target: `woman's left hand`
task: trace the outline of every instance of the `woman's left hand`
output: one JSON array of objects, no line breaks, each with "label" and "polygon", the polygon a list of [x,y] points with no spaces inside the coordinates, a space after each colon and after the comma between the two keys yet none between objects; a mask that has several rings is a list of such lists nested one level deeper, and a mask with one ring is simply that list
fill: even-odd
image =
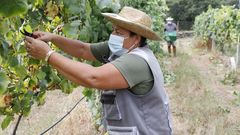
[{"label": "woman's left hand", "polygon": [[27,49],[28,54],[29,54],[33,57],[37,59],[44,60],[47,54],[51,49],[48,45],[48,44],[40,40],[36,39],[26,36],[25,39],[26,51]]}]

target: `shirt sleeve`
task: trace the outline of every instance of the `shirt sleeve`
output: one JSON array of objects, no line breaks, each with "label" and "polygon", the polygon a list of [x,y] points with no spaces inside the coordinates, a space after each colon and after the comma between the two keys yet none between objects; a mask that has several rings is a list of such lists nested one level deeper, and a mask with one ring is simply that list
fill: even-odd
[{"label": "shirt sleeve", "polygon": [[130,54],[126,54],[122,56],[114,61],[111,62],[121,73],[128,83],[130,87],[130,89],[136,86],[141,83],[147,82],[151,82],[153,80],[153,76],[149,66],[148,65],[146,61],[142,58],[136,55]]},{"label": "shirt sleeve", "polygon": [[94,43],[90,45],[90,49],[95,58],[102,63],[106,63],[106,61],[108,58],[110,54],[110,50],[108,46],[108,42],[106,40],[105,42],[95,43]]}]

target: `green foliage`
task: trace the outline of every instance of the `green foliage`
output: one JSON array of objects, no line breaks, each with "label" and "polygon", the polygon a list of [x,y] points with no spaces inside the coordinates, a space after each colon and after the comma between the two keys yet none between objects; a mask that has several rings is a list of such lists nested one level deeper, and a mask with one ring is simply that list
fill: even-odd
[{"label": "green foliage", "polygon": [[102,126],[101,117],[102,113],[101,104],[99,101],[100,101],[101,93],[98,89],[97,92],[95,89],[93,92],[93,89],[85,88],[83,92],[83,95],[86,96],[88,103],[88,105],[90,109],[92,116],[94,116],[93,119],[95,123],[95,127],[98,129]]},{"label": "green foliage", "polygon": [[231,85],[232,86],[236,85],[238,79],[237,76],[238,78],[237,73],[238,72],[232,71],[227,73],[224,75],[224,78],[221,82],[226,85]]},{"label": "green foliage", "polygon": [[13,119],[13,117],[11,116],[6,116],[6,117],[3,121],[1,125],[1,128],[4,129],[8,126]]},{"label": "green foliage", "polygon": [[166,69],[164,70],[163,71],[164,79],[164,83],[166,86],[172,84],[174,81],[175,83],[176,77],[176,76],[173,72],[169,71]]},{"label": "green foliage", "polygon": [[222,7],[220,6],[223,5],[232,5],[236,3],[238,1],[236,0],[227,0],[229,1],[223,0],[190,0],[192,1],[186,0],[168,0],[167,3],[168,6],[170,10],[169,11],[168,15],[173,17],[175,20],[180,21],[180,29],[191,29],[191,25],[192,26],[196,16],[199,15],[203,12],[207,11],[208,7],[211,6],[214,8]]},{"label": "green foliage", "polygon": [[0,71],[0,95],[4,94],[6,92],[8,84],[9,84],[9,81],[7,75],[2,71]]},{"label": "green foliage", "polygon": [[227,112],[227,114],[231,112],[229,108],[221,106],[218,106],[218,109],[221,113],[226,114]]},{"label": "green foliage", "polygon": [[217,48],[221,50],[227,46],[236,45],[237,43],[238,38],[240,29],[240,11],[239,9],[235,9],[232,7],[226,6],[224,6],[221,8],[212,9],[211,6],[208,11],[201,14],[202,15],[197,16],[195,21],[194,26],[195,35],[200,37],[204,39],[206,41],[210,39],[208,38],[212,38],[215,40]]},{"label": "green foliage", "polygon": [[28,9],[27,0],[1,0],[0,3],[1,6],[0,11],[0,18],[1,16],[5,17],[8,17],[20,15],[27,12]]},{"label": "green foliage", "polygon": [[[115,0],[8,0],[10,1],[1,0],[0,15],[0,115],[6,116],[2,123],[2,129],[5,129],[10,123],[14,119],[15,115],[21,115],[26,116],[31,112],[31,107],[35,102],[39,105],[44,104],[47,90],[61,89],[64,93],[71,93],[76,86],[71,81],[67,80],[51,67],[44,62],[30,58],[26,51],[23,40],[23,36],[19,31],[24,28],[30,32],[38,30],[50,32],[68,37],[74,39],[79,39],[83,41],[92,43],[107,40],[112,29],[111,24],[102,17],[101,12],[118,12],[121,4]],[[163,19],[165,16],[164,12],[168,9],[167,8],[164,0],[143,1],[129,1],[125,4],[131,5],[140,9],[148,13],[152,16],[154,24],[154,30],[161,34],[163,31]],[[100,118],[101,114],[99,99],[100,97],[100,92],[88,89],[83,91],[83,93],[87,98],[95,120],[97,124],[101,124]],[[57,48],[49,43],[50,47],[56,51],[63,53]],[[100,64],[93,62],[91,64],[95,66]],[[70,58],[67,54],[62,54]]]},{"label": "green foliage", "polygon": [[[50,66],[45,63],[45,62],[33,59],[26,52],[23,40],[23,35],[18,31],[23,28],[30,32],[38,30],[51,32],[71,38],[75,39],[79,39],[85,42],[96,42],[103,41],[108,39],[108,35],[111,31],[111,25],[102,17],[101,12],[105,11],[112,12],[117,9],[110,6],[111,5],[99,7],[95,0],[73,0],[69,1],[63,0],[10,0],[8,1],[2,0],[0,10],[0,115],[5,115],[6,117],[2,123],[2,129],[6,128],[13,119],[15,115],[21,115],[26,116],[30,113],[31,107],[35,102],[39,105],[44,104],[47,90],[61,89],[64,93],[71,93],[73,89],[77,86],[65,78]],[[49,44],[54,50],[63,53],[51,44]]]},{"label": "green foliage", "polygon": [[240,91],[235,91],[234,90],[233,95],[235,95],[236,98],[235,99],[233,102],[235,104],[239,106],[240,106]]},{"label": "green foliage", "polygon": [[160,53],[157,54],[157,59],[158,59],[161,66],[161,69],[163,73],[164,81],[164,85],[167,86],[171,85],[171,84],[175,83],[176,80],[176,76],[174,72],[170,70],[169,66],[171,63],[172,62],[168,59],[165,58],[168,56],[168,53],[164,52],[161,48]]}]

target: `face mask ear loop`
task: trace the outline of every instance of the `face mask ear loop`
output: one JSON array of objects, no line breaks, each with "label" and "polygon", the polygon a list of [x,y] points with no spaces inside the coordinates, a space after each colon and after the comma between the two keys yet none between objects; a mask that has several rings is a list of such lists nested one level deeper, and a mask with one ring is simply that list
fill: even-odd
[{"label": "face mask ear loop", "polygon": [[132,52],[132,50],[135,46],[137,44],[134,44],[129,48],[127,53],[129,53],[131,50]]}]

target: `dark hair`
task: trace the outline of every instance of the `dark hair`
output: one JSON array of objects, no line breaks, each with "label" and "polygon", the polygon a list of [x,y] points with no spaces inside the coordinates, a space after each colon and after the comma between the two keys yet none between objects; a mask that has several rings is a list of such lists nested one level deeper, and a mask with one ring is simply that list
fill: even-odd
[{"label": "dark hair", "polygon": [[[141,36],[140,45],[140,47],[143,47],[147,45],[147,41],[146,38]],[[138,35],[135,33],[130,31],[130,37],[135,36],[133,35]]]}]

